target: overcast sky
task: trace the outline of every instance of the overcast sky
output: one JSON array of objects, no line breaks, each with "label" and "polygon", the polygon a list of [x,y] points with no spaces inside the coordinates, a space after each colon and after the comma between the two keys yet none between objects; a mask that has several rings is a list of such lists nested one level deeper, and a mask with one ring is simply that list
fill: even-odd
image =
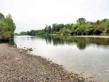
[{"label": "overcast sky", "polygon": [[40,29],[44,28],[45,25],[50,25],[54,23],[65,23],[63,24],[70,23],[74,23],[78,18],[83,17],[87,19],[89,21],[93,21],[102,19],[107,18],[109,19],[109,0],[0,0],[0,12],[1,12],[6,15],[9,13],[11,14],[13,18],[16,25],[16,32],[27,31],[27,30],[36,29]]}]

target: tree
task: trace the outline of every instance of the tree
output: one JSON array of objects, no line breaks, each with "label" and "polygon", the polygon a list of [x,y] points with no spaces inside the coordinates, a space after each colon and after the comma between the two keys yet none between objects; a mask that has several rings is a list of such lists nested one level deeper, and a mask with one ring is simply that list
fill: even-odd
[{"label": "tree", "polygon": [[4,20],[8,27],[9,32],[10,31],[14,31],[16,28],[15,23],[14,23],[11,15],[9,14],[8,14],[5,19],[6,20]]},{"label": "tree", "polygon": [[84,18],[80,18],[76,21],[79,22],[81,24],[82,24],[86,23],[86,19]]},{"label": "tree", "polygon": [[4,20],[4,16],[1,12],[0,14],[0,22],[3,18]]},{"label": "tree", "polygon": [[0,13],[0,42],[1,40],[4,41],[10,41],[10,39],[13,39],[15,27],[15,24],[12,19],[11,15],[6,16],[6,19],[3,14]]},{"label": "tree", "polygon": [[109,28],[107,28],[107,33],[109,33]]},{"label": "tree", "polygon": [[61,34],[59,35],[66,35],[64,36],[69,35],[71,34],[71,30],[65,27],[64,28],[60,30],[60,32]]},{"label": "tree", "polygon": [[98,28],[97,28],[95,29],[94,30],[94,34],[99,35],[102,33],[102,29]]}]

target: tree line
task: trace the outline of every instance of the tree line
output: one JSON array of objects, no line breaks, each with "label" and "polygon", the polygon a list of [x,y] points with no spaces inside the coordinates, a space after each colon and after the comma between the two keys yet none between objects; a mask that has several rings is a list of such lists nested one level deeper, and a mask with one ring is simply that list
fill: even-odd
[{"label": "tree line", "polygon": [[95,22],[90,22],[88,21],[84,18],[79,18],[76,23],[72,24],[74,23],[70,24],[59,24],[45,25],[47,26],[43,29],[39,30],[33,30],[25,32],[22,32],[19,34],[24,35],[59,35],[66,36],[71,35],[69,36],[78,35],[109,35],[109,19],[98,20]]},{"label": "tree line", "polygon": [[8,42],[13,39],[14,35],[14,31],[16,27],[14,22],[10,14],[9,14],[5,17],[1,12],[0,14],[0,42]]}]

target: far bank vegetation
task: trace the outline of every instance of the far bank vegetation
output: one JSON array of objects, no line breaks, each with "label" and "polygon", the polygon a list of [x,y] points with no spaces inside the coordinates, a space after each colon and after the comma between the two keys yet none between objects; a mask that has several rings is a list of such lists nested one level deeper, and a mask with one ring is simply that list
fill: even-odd
[{"label": "far bank vegetation", "polygon": [[43,29],[39,30],[33,30],[25,32],[22,32],[19,34],[24,35],[56,35],[67,36],[71,35],[69,36],[78,35],[109,35],[109,19],[98,20],[95,22],[90,22],[88,21],[84,18],[79,18],[77,21],[77,23],[73,24],[74,23],[70,24],[59,24],[45,25],[47,26]]}]

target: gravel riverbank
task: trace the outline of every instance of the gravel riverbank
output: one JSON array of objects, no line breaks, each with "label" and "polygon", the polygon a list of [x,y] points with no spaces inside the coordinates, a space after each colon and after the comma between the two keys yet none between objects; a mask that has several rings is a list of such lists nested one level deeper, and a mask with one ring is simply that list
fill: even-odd
[{"label": "gravel riverbank", "polygon": [[70,72],[68,72],[62,67],[43,58],[39,56],[35,56],[28,54],[26,50],[14,48],[15,47],[11,47],[7,44],[0,44],[0,82],[87,82],[89,81],[85,81],[85,79],[81,77],[80,78],[78,74],[68,73]]}]

